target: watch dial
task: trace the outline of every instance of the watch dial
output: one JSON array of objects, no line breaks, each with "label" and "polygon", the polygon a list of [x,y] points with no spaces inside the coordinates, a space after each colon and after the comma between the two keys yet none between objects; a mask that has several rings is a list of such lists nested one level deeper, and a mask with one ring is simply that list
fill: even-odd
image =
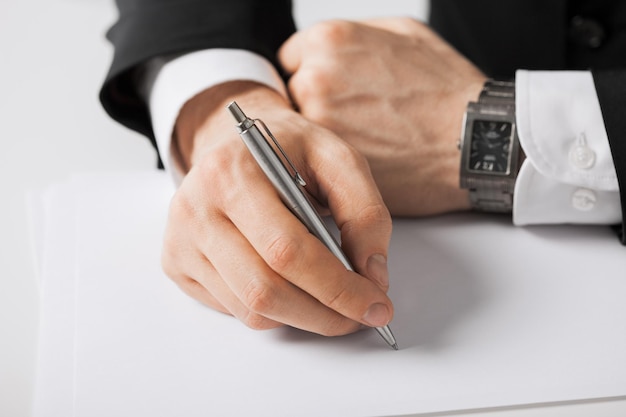
[{"label": "watch dial", "polygon": [[473,123],[471,142],[471,149],[469,161],[469,170],[483,172],[508,173],[509,165],[509,155],[512,136],[512,124],[508,122],[476,120]]}]

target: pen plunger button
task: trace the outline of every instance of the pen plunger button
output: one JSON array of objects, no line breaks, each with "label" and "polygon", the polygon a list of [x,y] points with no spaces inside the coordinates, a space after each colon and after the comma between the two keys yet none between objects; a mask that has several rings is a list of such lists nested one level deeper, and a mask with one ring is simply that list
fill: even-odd
[{"label": "pen plunger button", "polygon": [[237,122],[238,123],[243,123],[247,118],[247,117],[242,110],[235,101],[232,101],[227,107],[227,108]]},{"label": "pen plunger button", "polygon": [[246,116],[245,114],[235,101],[232,101],[227,107],[231,114],[237,122],[237,127],[240,132],[248,129],[254,125],[254,121]]}]

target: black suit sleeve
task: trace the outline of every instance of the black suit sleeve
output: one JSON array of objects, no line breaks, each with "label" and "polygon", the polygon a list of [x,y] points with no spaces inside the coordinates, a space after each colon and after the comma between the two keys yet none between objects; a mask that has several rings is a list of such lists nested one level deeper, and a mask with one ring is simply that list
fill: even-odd
[{"label": "black suit sleeve", "polygon": [[249,50],[266,58],[278,68],[276,53],[281,44],[296,30],[291,12],[291,0],[116,0],[119,11],[119,18],[106,35],[115,48],[113,60],[100,92],[100,101],[108,114],[122,124],[148,137],[154,142],[154,136],[147,106],[137,90],[136,76],[143,63],[152,58],[212,48],[229,48]]},{"label": "black suit sleeve", "polygon": [[626,245],[626,130],[626,70],[617,70],[613,71],[594,71],[593,74],[596,90],[601,108],[619,184],[622,215],[622,224],[616,227],[619,236],[622,243]]}]

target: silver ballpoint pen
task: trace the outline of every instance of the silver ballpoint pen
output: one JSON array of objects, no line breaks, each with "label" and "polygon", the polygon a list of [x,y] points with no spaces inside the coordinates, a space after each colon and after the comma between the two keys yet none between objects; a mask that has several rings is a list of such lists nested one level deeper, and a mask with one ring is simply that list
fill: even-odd
[{"label": "silver ballpoint pen", "polygon": [[[348,270],[355,271],[350,262],[307,197],[303,189],[306,184],[278,142],[267,127],[261,120],[248,118],[234,100],[227,107],[237,123],[236,127],[242,139],[254,158],[280,195],[283,202],[299,219],[309,230],[314,235],[326,245],[329,249],[343,264]],[[385,326],[375,328],[389,346],[398,351],[398,345],[389,327]],[[261,125],[281,153],[293,172],[293,176],[258,127],[257,123]]]}]

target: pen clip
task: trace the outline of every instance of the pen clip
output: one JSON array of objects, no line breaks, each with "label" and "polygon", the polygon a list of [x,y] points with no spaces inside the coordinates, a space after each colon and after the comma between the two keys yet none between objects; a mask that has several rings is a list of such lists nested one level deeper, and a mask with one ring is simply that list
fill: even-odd
[{"label": "pen clip", "polygon": [[271,132],[265,123],[260,119],[254,119],[254,123],[258,122],[269,136],[291,168],[294,173],[293,179],[300,185],[304,187],[306,183],[295,167],[294,165],[280,144]]}]

